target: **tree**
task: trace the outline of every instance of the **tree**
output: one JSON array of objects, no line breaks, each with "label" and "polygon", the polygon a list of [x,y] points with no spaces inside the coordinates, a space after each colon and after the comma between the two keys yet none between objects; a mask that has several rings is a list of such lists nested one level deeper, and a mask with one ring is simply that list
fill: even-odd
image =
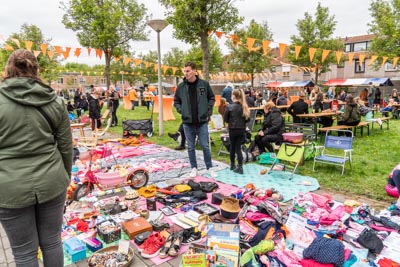
[{"label": "tree", "polygon": [[243,21],[243,17],[238,17],[238,9],[233,4],[234,0],[159,0],[167,9],[167,21],[173,25],[174,29],[174,37],[187,43],[194,45],[200,41],[202,53],[203,73],[205,79],[209,80],[209,71],[210,61],[208,32],[216,30],[227,32],[232,31],[237,25]]},{"label": "tree", "polygon": [[[210,38],[209,41],[209,62],[210,62],[208,71],[212,73],[220,71],[221,69],[222,64],[223,60],[223,55],[218,43],[214,38]],[[188,51],[185,57],[185,62],[190,61],[191,61],[195,62],[197,67],[200,69],[200,68],[204,69],[203,65],[202,56],[202,50],[200,45],[198,44],[194,44]]]},{"label": "tree", "polygon": [[[12,33],[10,37],[6,40],[6,44],[14,48],[14,50],[19,48],[11,39],[12,38],[19,40],[22,48],[26,48],[25,41],[29,41],[33,42],[32,51],[41,51],[40,44],[45,44],[49,45],[51,39],[45,38],[41,30],[37,26],[33,25],[29,25],[25,23],[22,25],[19,33]],[[57,79],[58,75],[55,71],[56,68],[60,66],[56,56],[51,60],[49,57],[41,55],[38,56],[38,61],[40,68],[40,75],[42,79],[50,84],[53,80]],[[4,69],[7,61],[12,52],[1,48],[0,53],[0,69]]]},{"label": "tree", "polygon": [[[379,56],[396,57],[400,56],[400,22],[399,18],[400,10],[400,2],[392,0],[388,1],[377,0],[372,2],[369,9],[371,13],[372,22],[368,24],[370,28],[371,33],[375,34],[369,49],[370,51]],[[378,63],[377,66],[381,66]]]},{"label": "tree", "polygon": [[105,60],[105,73],[107,88],[110,86],[110,67],[111,59],[116,56],[121,56],[128,53],[129,49],[129,41],[147,40],[145,29],[147,20],[146,9],[143,4],[138,4],[136,0],[70,0],[67,2],[62,2],[62,9],[66,12],[63,16],[62,22],[67,28],[77,32],[77,37],[81,46],[99,49],[103,52]]},{"label": "tree", "polygon": [[[262,40],[268,40],[272,41],[272,33],[269,27],[267,22],[263,22],[262,24],[258,24],[255,20],[252,20],[247,28],[239,30],[235,33],[239,38],[242,45],[235,45],[232,41],[228,41],[227,44],[229,48],[231,53],[228,57],[229,64],[228,69],[233,71],[244,72],[251,76],[251,85],[253,86],[255,74],[261,72],[266,68],[270,67],[271,63],[271,58],[267,56],[269,51],[264,51],[262,45]],[[248,50],[247,43],[247,38],[255,38],[256,40],[253,46],[253,49]]]},{"label": "tree", "polygon": [[[295,35],[291,36],[292,43],[291,50],[288,56],[292,63],[304,67],[312,66],[315,70],[315,83],[317,83],[319,75],[328,71],[330,64],[335,62],[336,58],[332,52],[322,63],[322,50],[335,50],[343,49],[343,43],[338,39],[332,37],[337,23],[334,15],[330,16],[328,7],[322,7],[319,2],[314,16],[305,11],[303,19],[298,20],[296,26],[299,32],[298,36]],[[308,48],[315,48],[317,49],[312,62],[310,60]],[[298,59],[295,58],[294,47],[296,46],[302,46]]]}]

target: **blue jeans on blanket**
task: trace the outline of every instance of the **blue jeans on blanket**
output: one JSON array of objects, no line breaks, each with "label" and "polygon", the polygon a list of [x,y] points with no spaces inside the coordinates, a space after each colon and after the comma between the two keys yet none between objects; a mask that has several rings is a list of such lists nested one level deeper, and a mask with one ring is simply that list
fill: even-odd
[{"label": "blue jeans on blanket", "polygon": [[212,167],[211,155],[209,143],[208,123],[202,123],[204,124],[197,125],[183,124],[183,128],[188,145],[188,152],[191,168],[197,168],[197,163],[195,150],[196,140],[197,135],[198,139],[203,151],[203,155],[206,167],[208,169]]},{"label": "blue jeans on blanket", "polygon": [[0,221],[8,237],[13,253],[17,267],[38,267],[39,265],[37,257],[39,245],[42,252],[44,266],[55,267],[64,267],[63,254],[63,249],[61,237],[61,230],[63,218],[63,211],[65,203],[66,193],[64,193],[59,196],[45,203],[35,205],[24,208],[18,208],[12,209],[4,208],[0,208]]}]

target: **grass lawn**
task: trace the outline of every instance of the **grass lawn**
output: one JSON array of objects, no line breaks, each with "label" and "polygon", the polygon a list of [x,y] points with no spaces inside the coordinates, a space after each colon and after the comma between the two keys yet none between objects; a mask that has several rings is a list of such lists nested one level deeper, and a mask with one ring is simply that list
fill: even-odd
[{"label": "grass lawn", "polygon": [[[317,164],[315,173],[312,170],[312,161],[308,161],[297,170],[299,174],[313,177],[318,179],[322,189],[330,191],[339,192],[346,195],[352,195],[365,196],[375,200],[392,201],[395,199],[388,196],[384,189],[388,175],[391,171],[400,161],[399,135],[400,129],[400,120],[391,120],[390,121],[390,129],[386,130],[386,124],[383,125],[383,130],[380,130],[376,123],[368,136],[365,129],[363,137],[361,137],[358,131],[353,144],[353,166],[351,170],[348,164],[346,166],[344,175],[342,177],[340,167],[323,164]],[[157,113],[153,114],[154,125],[155,131],[153,136],[148,139],[152,142],[168,147],[173,148],[179,144],[167,136],[167,132],[176,132],[181,121],[180,115],[173,110],[176,120],[164,122],[164,136],[160,137],[158,132],[159,126]],[[110,128],[109,132],[122,135],[122,120],[150,119],[151,111],[147,111],[145,107],[136,107],[134,111],[126,110],[121,105],[117,112],[117,115],[120,121],[118,126]],[[229,156],[223,153],[219,158],[217,154],[221,141],[218,133],[212,134],[215,145],[211,147],[213,159],[224,162],[229,163]],[[254,128],[256,130],[260,129],[260,124],[256,124]],[[216,106],[213,113],[217,113]]]}]

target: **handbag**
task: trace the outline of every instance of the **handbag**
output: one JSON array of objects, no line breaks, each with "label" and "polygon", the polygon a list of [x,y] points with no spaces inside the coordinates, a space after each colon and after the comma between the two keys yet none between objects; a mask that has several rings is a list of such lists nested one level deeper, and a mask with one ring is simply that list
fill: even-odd
[{"label": "handbag", "polygon": [[[276,154],[274,153],[268,152],[264,152],[256,157],[257,160],[259,164],[273,164],[276,158]],[[277,161],[278,162],[279,162],[278,158]]]}]

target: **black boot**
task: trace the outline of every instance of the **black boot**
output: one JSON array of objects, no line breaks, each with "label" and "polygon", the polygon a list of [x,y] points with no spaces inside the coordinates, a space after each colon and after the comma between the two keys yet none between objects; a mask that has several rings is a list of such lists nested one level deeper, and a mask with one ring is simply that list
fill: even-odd
[{"label": "black boot", "polygon": [[235,163],[231,163],[230,168],[230,170],[235,170],[236,168]]},{"label": "black boot", "polygon": [[181,138],[182,136],[181,141],[181,142],[179,146],[174,149],[176,150],[183,150],[185,149],[186,137],[185,139],[182,135]]},{"label": "black boot", "polygon": [[243,170],[242,166],[239,165],[236,169],[235,169],[232,171],[239,174],[243,174]]},{"label": "black boot", "polygon": [[169,133],[168,134],[169,137],[174,139],[176,142],[180,134],[178,133],[173,133],[175,134]]}]

